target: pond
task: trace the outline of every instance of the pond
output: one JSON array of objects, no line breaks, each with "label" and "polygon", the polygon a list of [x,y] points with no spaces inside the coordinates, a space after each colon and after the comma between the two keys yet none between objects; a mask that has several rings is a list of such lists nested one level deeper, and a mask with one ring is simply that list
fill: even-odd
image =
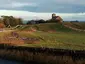
[{"label": "pond", "polygon": [[0,64],[23,64],[15,61],[12,61],[0,59]]}]

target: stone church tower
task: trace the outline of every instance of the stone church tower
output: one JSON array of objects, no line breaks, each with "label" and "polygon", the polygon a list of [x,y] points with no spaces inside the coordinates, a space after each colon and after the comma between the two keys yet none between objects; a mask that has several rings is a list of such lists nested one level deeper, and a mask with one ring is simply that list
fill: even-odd
[{"label": "stone church tower", "polygon": [[56,21],[57,22],[62,23],[63,21],[63,19],[59,16],[55,16],[57,15],[53,13],[52,16],[52,20]]}]

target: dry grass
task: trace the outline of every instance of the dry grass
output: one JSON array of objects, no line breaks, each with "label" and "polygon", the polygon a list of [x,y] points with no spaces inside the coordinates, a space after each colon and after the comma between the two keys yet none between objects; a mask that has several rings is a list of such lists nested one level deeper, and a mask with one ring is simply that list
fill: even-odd
[{"label": "dry grass", "polygon": [[[19,32],[13,31],[3,31],[5,32],[1,32],[0,35],[0,44],[4,44],[15,45],[19,45],[30,44],[35,43],[33,44],[38,43],[39,43],[39,38],[38,40],[35,36],[34,38],[32,35],[32,32],[24,32],[26,31],[21,32],[17,31]],[[30,36],[31,34],[32,37],[26,37],[29,35]],[[13,34],[14,33],[16,34]],[[26,35],[25,36],[25,34],[26,34]],[[18,37],[17,38],[17,36],[18,36]]]}]

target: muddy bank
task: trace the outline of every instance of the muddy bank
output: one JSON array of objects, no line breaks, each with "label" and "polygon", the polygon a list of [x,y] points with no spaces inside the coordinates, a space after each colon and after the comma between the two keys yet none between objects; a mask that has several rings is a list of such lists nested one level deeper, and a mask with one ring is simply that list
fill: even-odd
[{"label": "muddy bank", "polygon": [[35,62],[33,63],[38,63],[42,64],[40,63],[45,64],[85,64],[85,50],[80,51],[82,50],[68,50],[60,49],[46,48],[39,48],[27,47],[17,46],[19,47],[14,46],[10,46],[2,44],[0,44],[0,57],[6,59],[20,61],[26,63],[32,62],[30,63]]}]

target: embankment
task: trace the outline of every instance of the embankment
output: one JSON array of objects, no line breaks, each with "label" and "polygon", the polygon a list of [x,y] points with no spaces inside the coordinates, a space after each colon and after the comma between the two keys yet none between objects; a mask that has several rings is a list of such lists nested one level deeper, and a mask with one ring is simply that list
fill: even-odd
[{"label": "embankment", "polygon": [[82,50],[68,50],[60,49],[46,48],[36,48],[30,47],[16,46],[10,46],[2,44],[0,44],[0,57],[6,59],[20,61],[27,63],[32,62],[34,62],[34,63],[35,64],[35,61],[37,63],[38,63],[42,64],[40,63],[45,64],[85,64],[85,51],[84,50],[80,51]]}]

